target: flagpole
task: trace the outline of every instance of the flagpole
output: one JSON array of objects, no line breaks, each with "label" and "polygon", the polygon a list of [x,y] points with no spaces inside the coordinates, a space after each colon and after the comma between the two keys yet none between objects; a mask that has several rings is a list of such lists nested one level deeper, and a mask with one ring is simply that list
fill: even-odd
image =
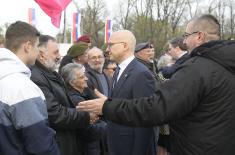
[{"label": "flagpole", "polygon": [[81,35],[85,34],[83,32],[83,11],[82,10],[78,12],[80,12],[81,19],[80,23],[81,27],[80,25],[80,31]]},{"label": "flagpole", "polygon": [[64,21],[63,34],[63,43],[67,43],[66,30],[66,8],[64,11]]},{"label": "flagpole", "polygon": [[73,24],[71,24],[71,44],[73,44]]}]

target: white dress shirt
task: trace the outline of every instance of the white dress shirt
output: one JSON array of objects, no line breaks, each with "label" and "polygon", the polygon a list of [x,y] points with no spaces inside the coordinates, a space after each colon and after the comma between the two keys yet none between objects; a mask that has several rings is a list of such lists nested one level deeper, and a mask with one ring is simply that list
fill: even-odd
[{"label": "white dress shirt", "polygon": [[120,68],[117,80],[118,81],[121,76],[123,72],[129,64],[135,57],[133,54],[132,56],[131,56],[119,64],[118,67]]}]

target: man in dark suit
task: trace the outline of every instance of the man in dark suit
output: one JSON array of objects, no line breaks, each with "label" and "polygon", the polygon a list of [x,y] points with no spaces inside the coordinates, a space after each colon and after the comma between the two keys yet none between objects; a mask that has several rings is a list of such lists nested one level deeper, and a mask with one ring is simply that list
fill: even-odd
[{"label": "man in dark suit", "polygon": [[187,60],[191,57],[190,56],[186,50],[186,45],[183,43],[184,39],[183,37],[178,37],[171,39],[168,43],[169,48],[168,53],[175,61],[175,63],[173,65],[164,67],[161,69],[162,75],[163,73],[164,78],[168,79],[172,77],[172,76],[180,66],[182,64]]},{"label": "man in dark suit", "polygon": [[[130,99],[137,98],[145,96],[149,96],[154,93],[154,79],[147,67],[140,63],[134,56],[134,51],[136,40],[132,32],[125,30],[115,32],[111,35],[108,47],[110,50],[110,59],[115,61],[118,65],[118,69],[116,71],[114,75],[113,83],[111,93],[111,98],[117,98]],[[107,126],[108,142],[108,149],[110,155],[144,155],[149,154],[150,150],[151,154],[155,154],[154,148],[153,137],[153,128],[143,128],[135,127],[137,128],[129,127],[110,122],[109,121]]]}]

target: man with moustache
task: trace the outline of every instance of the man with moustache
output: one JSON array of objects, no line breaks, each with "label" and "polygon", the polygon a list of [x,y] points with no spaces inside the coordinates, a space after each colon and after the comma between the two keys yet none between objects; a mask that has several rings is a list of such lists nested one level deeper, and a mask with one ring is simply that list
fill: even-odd
[{"label": "man with moustache", "polygon": [[60,60],[60,56],[59,51],[58,44],[54,38],[50,36],[46,35],[42,35],[39,39],[39,54],[37,60],[35,64],[32,68],[32,74],[31,79],[40,87],[44,94],[46,99],[47,105],[48,114],[50,125],[52,128],[56,130],[56,140],[62,155],[77,155],[81,154],[81,149],[79,148],[79,144],[77,134],[77,129],[86,128],[89,126],[90,120],[94,118],[92,114],[90,115],[86,112],[78,112],[75,107],[71,100],[68,96],[65,86],[64,82],[61,76],[55,71]]}]

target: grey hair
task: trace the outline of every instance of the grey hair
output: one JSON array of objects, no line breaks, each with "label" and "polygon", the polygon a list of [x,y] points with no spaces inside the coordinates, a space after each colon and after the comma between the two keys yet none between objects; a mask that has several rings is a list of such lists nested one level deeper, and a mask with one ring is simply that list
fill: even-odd
[{"label": "grey hair", "polygon": [[70,83],[74,81],[76,79],[75,75],[75,71],[76,69],[80,70],[84,70],[84,66],[80,64],[72,63],[70,63],[66,65],[61,69],[61,75],[63,78],[65,82],[65,83],[70,85]]},{"label": "grey hair", "polygon": [[90,49],[87,49],[87,52],[88,56],[91,56],[89,55],[95,51],[99,51],[102,52],[103,57],[104,56],[104,52],[100,49],[97,47],[95,46]]},{"label": "grey hair", "polygon": [[221,27],[219,22],[217,18],[212,15],[208,14],[203,14],[205,15],[202,15],[198,17],[196,17],[191,20],[193,23],[193,27],[194,31],[204,31],[208,33],[208,35],[207,39],[210,40],[216,40],[220,39],[221,35],[220,33]]},{"label": "grey hair", "polygon": [[172,57],[166,54],[165,54],[161,56],[158,61],[157,65],[158,69],[161,69],[167,66],[173,62]]},{"label": "grey hair", "polygon": [[38,47],[43,47],[47,48],[48,41],[51,40],[54,42],[56,42],[56,39],[53,37],[49,35],[40,35],[39,39],[39,43]]}]

